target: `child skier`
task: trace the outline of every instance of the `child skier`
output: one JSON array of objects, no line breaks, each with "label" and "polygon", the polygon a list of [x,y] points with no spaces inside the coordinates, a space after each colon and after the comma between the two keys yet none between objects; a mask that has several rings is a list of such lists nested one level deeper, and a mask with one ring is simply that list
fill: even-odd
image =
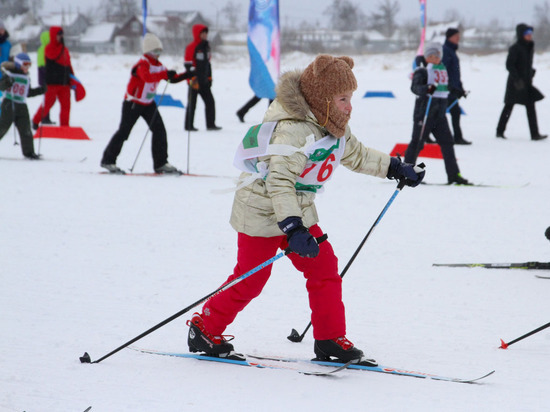
[{"label": "child skier", "polygon": [[[446,67],[441,63],[442,55],[442,46],[438,43],[433,43],[426,46],[424,55],[427,65],[426,67],[418,67],[415,71],[412,78],[411,91],[417,95],[413,115],[414,120],[412,137],[405,154],[405,163],[415,163],[419,153],[422,149],[428,136],[432,132],[441,149],[449,184],[471,185],[469,181],[461,176],[454,152],[454,139],[451,133],[446,116],[448,89],[448,77]],[[427,108],[428,112],[426,117]]]},{"label": "child skier", "polygon": [[[417,186],[424,177],[424,170],[362,145],[351,132],[348,123],[352,110],[351,97],[358,84],[352,70],[354,64],[351,58],[320,55],[306,69],[288,72],[281,76],[277,89],[277,96],[266,112],[263,124],[250,129],[235,157],[236,165],[247,171],[241,175],[241,181],[250,183],[236,190],[230,222],[238,234],[237,264],[227,282],[242,275],[275,255],[278,249],[290,248],[294,253],[287,255],[292,263],[305,277],[312,314],[311,318],[315,342],[314,351],[319,359],[335,358],[345,362],[352,360],[370,365],[377,364],[374,360],[365,358],[363,352],[354,346],[346,337],[345,311],[342,299],[342,280],[338,273],[337,259],[329,241],[318,242],[314,239],[323,236],[314,202],[316,192],[320,190],[340,163],[353,171],[382,178],[405,179],[406,185]],[[205,302],[201,313],[195,313],[189,322],[188,346],[191,352],[203,352],[210,356],[243,359],[222,334],[226,328],[254,297],[258,296],[270,276],[272,266],[268,266]]]},{"label": "child skier", "polygon": [[32,97],[44,93],[44,87],[30,88],[30,77],[28,73],[31,66],[31,61],[29,56],[25,53],[19,53],[14,58],[13,62],[8,61],[1,64],[1,68],[3,75],[0,81],[0,90],[6,93],[2,102],[0,114],[0,139],[2,139],[13,123],[19,132],[22,152],[25,157],[32,160],[37,160],[41,157],[35,153],[29,113],[26,101],[27,97]]},{"label": "child skier", "polygon": [[143,118],[152,132],[152,153],[155,173],[174,174],[183,174],[177,168],[168,163],[167,138],[165,127],[156,103],[154,99],[156,90],[160,81],[165,80],[176,83],[193,76],[191,72],[179,74],[172,70],[167,70],[158,59],[163,48],[160,38],[148,32],[143,39],[143,55],[137,64],[133,67],[122,107],[122,116],[118,130],[112,137],[104,151],[100,166],[112,173],[124,174],[124,171],[116,166],[116,161],[124,143],[128,138],[132,129],[139,117]]}]

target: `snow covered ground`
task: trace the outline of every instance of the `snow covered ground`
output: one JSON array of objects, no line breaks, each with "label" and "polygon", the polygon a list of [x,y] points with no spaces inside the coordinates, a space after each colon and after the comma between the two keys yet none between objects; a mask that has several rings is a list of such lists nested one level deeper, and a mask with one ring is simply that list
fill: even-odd
[{"label": "snow covered ground", "polygon": [[[93,411],[190,411],[194,410],[265,411],[297,410],[442,411],[546,411],[550,402],[547,390],[550,359],[550,333],[548,329],[504,350],[497,349],[502,337],[506,342],[548,322],[549,281],[535,278],[531,271],[437,268],[431,263],[470,262],[548,261],[550,246],[543,234],[550,221],[549,167],[550,141],[530,142],[524,108],[516,106],[504,140],[494,138],[506,79],[505,55],[462,56],[463,83],[472,93],[462,103],[464,136],[474,144],[455,148],[463,175],[474,182],[510,186],[506,188],[424,186],[402,190],[343,280],[349,339],[384,365],[467,378],[496,370],[482,385],[469,385],[347,371],[325,379],[281,370],[263,370],[142,354],[126,349],[96,365],[82,365],[78,358],[87,350],[95,360],[217,288],[234,267],[237,236],[228,224],[233,195],[212,193],[232,186],[236,171],[232,166],[233,151],[249,126],[260,121],[268,101],[261,101],[240,124],[234,112],[253,95],[248,86],[248,58],[243,50],[241,57],[216,55],[213,61],[217,121],[223,131],[205,132],[202,100],[198,104],[196,124],[200,131],[191,135],[188,159],[188,135],[183,129],[184,110],[166,106],[160,109],[168,131],[170,162],[186,171],[220,177],[139,177],[99,175],[101,153],[119,123],[121,103],[129,72],[137,56],[72,56],[76,73],[87,88],[88,96],[81,103],[73,103],[71,125],[84,127],[91,141],[43,139],[39,146],[45,160],[37,162],[22,160],[11,129],[0,143],[1,202],[0,375],[0,411],[8,411]],[[414,98],[409,89],[410,54],[356,56],[357,90],[351,124],[353,132],[367,145],[389,153],[395,144],[409,142]],[[237,350],[246,353],[312,358],[312,332],[299,344],[285,339],[293,327],[301,332],[310,319],[303,278],[284,258],[275,263],[273,275],[263,293],[228,328]],[[328,233],[343,268],[394,191],[395,183],[352,173],[341,167],[318,200],[322,228]],[[173,351],[186,351],[186,314],[138,342],[138,346]],[[140,120],[123,149],[117,165],[130,169],[147,130]],[[536,84],[545,95],[550,93],[550,54],[536,55]],[[442,160],[423,159],[427,165],[426,182],[446,182]],[[537,104],[541,132],[550,133],[550,98]],[[306,66],[313,57],[295,53],[283,57],[283,70]],[[150,135],[134,171],[151,172]],[[367,90],[393,90],[396,99],[362,99]],[[186,102],[186,85],[168,85],[167,93]],[[32,116],[42,98],[28,100]],[[179,59],[165,58],[166,65],[183,67]],[[56,105],[52,118],[59,117]]]}]

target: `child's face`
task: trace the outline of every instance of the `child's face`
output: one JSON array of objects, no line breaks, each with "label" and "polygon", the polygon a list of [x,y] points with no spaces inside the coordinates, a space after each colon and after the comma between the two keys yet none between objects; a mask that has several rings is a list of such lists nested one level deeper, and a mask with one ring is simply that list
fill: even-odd
[{"label": "child's face", "polygon": [[29,64],[25,63],[21,65],[21,68],[24,73],[27,74],[31,66],[30,62]]},{"label": "child's face", "polygon": [[441,62],[441,58],[439,56],[435,55],[431,55],[427,57],[426,58],[427,63],[438,64]]},{"label": "child's face", "polygon": [[341,94],[335,95],[333,98],[333,102],[336,108],[341,112],[347,115],[351,115],[352,110],[351,99],[353,95],[352,91],[348,92],[346,92]]}]

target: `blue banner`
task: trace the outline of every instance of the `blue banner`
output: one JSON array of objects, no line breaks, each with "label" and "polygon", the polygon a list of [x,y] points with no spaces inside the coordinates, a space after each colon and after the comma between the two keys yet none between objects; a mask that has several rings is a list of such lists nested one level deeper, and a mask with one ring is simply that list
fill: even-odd
[{"label": "blue banner", "polygon": [[257,97],[264,98],[274,99],[276,95],[275,88],[279,75],[280,69],[280,40],[279,17],[279,5],[278,0],[251,0],[250,3],[248,25],[248,45],[251,69],[250,73],[249,82],[252,89]]},{"label": "blue banner", "polygon": [[147,32],[146,20],[147,18],[147,0],[142,0],[143,21],[143,29],[142,36],[144,37]]}]

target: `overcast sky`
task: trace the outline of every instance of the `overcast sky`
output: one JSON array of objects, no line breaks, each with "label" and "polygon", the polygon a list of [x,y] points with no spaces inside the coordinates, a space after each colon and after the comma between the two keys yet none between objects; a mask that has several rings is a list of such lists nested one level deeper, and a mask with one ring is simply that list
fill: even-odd
[{"label": "overcast sky", "polygon": [[[445,17],[447,10],[454,9],[470,23],[485,24],[496,18],[505,26],[514,26],[520,22],[533,23],[535,5],[542,5],[545,0],[427,0],[428,21],[441,20]],[[216,13],[221,13],[221,9],[230,1],[234,4],[240,4],[245,17],[249,4],[249,0],[152,0],[148,0],[149,9],[158,15],[165,10],[198,10],[207,18],[215,23]],[[285,21],[295,25],[306,19],[313,22],[318,21],[326,26],[326,21],[322,14],[334,0],[279,0],[281,24],[284,25]],[[62,8],[75,10],[77,3],[82,13],[99,4],[99,0],[44,0],[44,11],[61,11]],[[400,5],[400,11],[397,17],[399,22],[411,19],[419,18],[419,2],[415,0],[398,0]],[[363,11],[367,14],[375,10],[382,0],[350,0],[355,4],[360,4]]]}]

